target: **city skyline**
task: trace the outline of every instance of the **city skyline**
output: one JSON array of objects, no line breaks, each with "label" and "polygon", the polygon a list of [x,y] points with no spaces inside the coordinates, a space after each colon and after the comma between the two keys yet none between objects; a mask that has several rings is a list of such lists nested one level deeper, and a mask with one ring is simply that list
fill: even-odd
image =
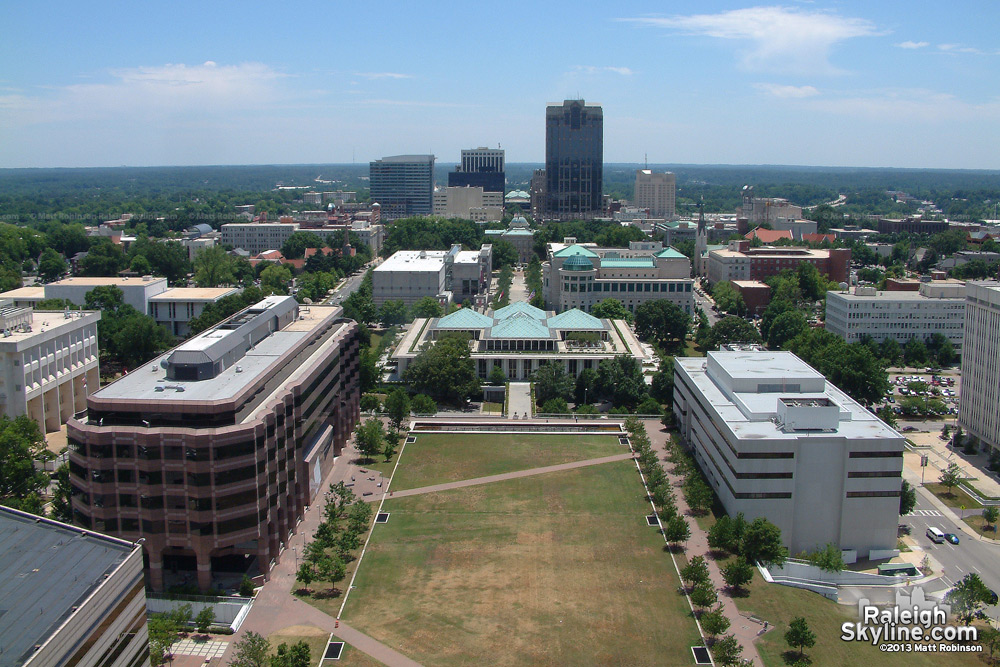
[{"label": "city skyline", "polygon": [[[509,4],[500,9],[470,5],[432,13],[421,7],[380,8],[296,3],[276,17],[267,8],[181,3],[163,7],[88,8],[60,1],[41,5],[7,5],[0,12],[10,34],[0,48],[0,167],[243,164],[364,163],[387,154],[433,153],[446,162],[457,161],[462,148],[502,145],[511,164],[544,161],[544,107],[571,98],[604,107],[606,163],[732,164],[997,169],[1000,161],[992,149],[1000,139],[1000,101],[995,92],[1000,45],[990,31],[1000,17],[1000,7],[982,1],[944,7],[893,3],[823,2],[787,6],[759,4],[640,3],[631,7]],[[480,26],[509,25],[493,37]]]}]

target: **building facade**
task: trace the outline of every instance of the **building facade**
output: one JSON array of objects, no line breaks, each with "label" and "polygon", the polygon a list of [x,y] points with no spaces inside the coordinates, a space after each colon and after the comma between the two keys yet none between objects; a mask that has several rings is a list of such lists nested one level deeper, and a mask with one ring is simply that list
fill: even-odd
[{"label": "building facade", "polygon": [[534,255],[534,232],[524,217],[518,216],[513,218],[506,230],[489,229],[484,231],[485,236],[494,242],[499,238],[512,244],[518,253],[518,261],[526,265]]},{"label": "building facade", "polygon": [[780,218],[789,219],[802,219],[803,208],[790,203],[787,199],[779,198],[761,198],[755,196],[753,186],[744,186],[742,190],[742,206],[739,212],[739,217],[748,221],[749,225],[758,225],[762,223],[773,223]]},{"label": "building facade", "polygon": [[820,549],[829,542],[873,560],[890,556],[896,547],[904,438],[790,352],[722,351],[708,353],[707,358],[675,358],[674,414],[681,435],[730,516],[742,513],[748,522],[761,516],[780,528],[784,544],[792,554]]},{"label": "building facade", "polygon": [[380,204],[382,217],[386,220],[393,220],[415,215],[431,215],[433,211],[434,169],[435,155],[400,155],[381,158],[370,163],[370,194],[372,201]]},{"label": "building facade", "polygon": [[0,608],[5,612],[0,627],[0,665],[32,667],[62,667],[68,665],[100,665],[104,667],[146,667],[150,665],[142,550],[137,544],[5,507],[0,507]]},{"label": "building facade", "polygon": [[725,249],[712,250],[708,252],[707,275],[709,282],[713,284],[719,281],[754,280],[762,281],[787,269],[795,270],[803,262],[814,264],[820,273],[837,282],[848,282],[850,275],[850,249],[845,248],[829,249],[814,249],[794,247],[752,247],[749,241],[730,241]]},{"label": "building facade", "polygon": [[959,424],[968,434],[995,451],[1000,451],[1000,387],[1000,281],[967,282],[961,370],[961,388],[959,402]]},{"label": "building facade", "polygon": [[97,324],[101,316],[97,311],[36,311],[23,307],[10,307],[0,310],[0,328],[4,332],[0,342],[0,381],[0,405],[4,414],[12,418],[25,414],[37,422],[42,434],[56,432],[78,412],[86,409],[86,397],[100,386]]},{"label": "building facade", "polygon": [[254,256],[270,250],[280,250],[284,244],[300,227],[298,223],[282,223],[278,222],[270,223],[263,222],[259,223],[228,223],[221,226],[221,243],[234,249],[242,249]]},{"label": "building facade", "polygon": [[503,193],[505,188],[505,153],[503,149],[492,149],[484,147],[473,149],[462,149],[461,154],[461,162],[456,171],[448,173],[448,187],[481,187],[485,192]]},{"label": "building facade", "polygon": [[292,297],[270,296],[90,395],[86,415],[67,424],[74,523],[132,541],[143,539],[150,584],[155,591],[178,582],[172,572],[207,589],[224,572],[246,572],[248,563],[266,577],[291,536],[358,419],[358,324],[342,318],[342,308],[321,306],[300,307]]},{"label": "building facade", "polygon": [[149,314],[149,303],[151,298],[166,291],[169,283],[166,278],[150,276],[142,277],[73,277],[46,284],[44,288],[45,299],[62,299],[79,306],[85,305],[86,294],[97,287],[108,286],[118,287],[123,293],[123,302],[144,314]]},{"label": "building facade", "polygon": [[878,234],[908,233],[915,234],[934,234],[948,231],[950,224],[946,221],[925,220],[918,217],[908,217],[901,219],[896,219],[880,218],[878,221]]},{"label": "building facade", "polygon": [[654,300],[668,300],[689,314],[693,313],[693,281],[691,277],[691,262],[687,257],[672,248],[663,248],[659,242],[632,242],[629,249],[617,248],[599,248],[590,244],[576,244],[574,238],[566,238],[563,244],[549,243],[547,249],[547,260],[543,264],[543,289],[547,307],[557,312],[575,308],[588,312],[598,303],[607,298],[618,299],[631,313],[644,302]]},{"label": "building facade", "polygon": [[440,188],[434,192],[434,216],[451,217],[472,220],[477,222],[496,221],[502,219],[504,202],[502,192],[489,192],[480,187],[463,186],[457,187]]},{"label": "building facade", "polygon": [[545,163],[546,195],[545,217],[564,220],[593,218],[601,214],[603,200],[603,109],[595,105],[587,106],[584,100],[565,100],[562,105],[548,106],[546,110],[546,159]]},{"label": "building facade", "polygon": [[427,321],[417,320],[397,346],[391,357],[398,363],[398,371],[401,375],[426,344],[431,344],[444,334],[458,332],[470,337],[470,352],[480,378],[487,378],[495,367],[499,367],[509,381],[526,381],[544,364],[560,364],[569,376],[574,378],[587,369],[596,370],[600,362],[622,354],[632,356],[641,364],[648,361],[637,338],[625,322],[600,319],[575,309],[556,314],[538,309],[524,302],[513,302],[507,306],[484,314],[466,307],[444,317]]},{"label": "building facade", "polygon": [[492,245],[486,244],[478,251],[463,251],[459,245],[454,245],[450,251],[412,250],[397,251],[372,271],[372,298],[377,307],[388,301],[401,301],[409,306],[425,297],[433,297],[446,304],[453,301],[461,303],[489,293],[492,276]]},{"label": "building facade", "polygon": [[675,174],[670,172],[656,173],[649,169],[641,169],[636,171],[634,200],[637,207],[648,209],[651,218],[659,218],[670,219],[676,216],[675,202],[676,180]]},{"label": "building facade", "polygon": [[869,286],[857,286],[853,292],[828,291],[826,297],[825,329],[851,343],[861,341],[869,337],[878,343],[891,338],[903,347],[911,338],[924,342],[934,334],[942,334],[949,340],[958,354],[962,353],[965,312],[965,282],[954,280],[920,283],[918,291],[879,291]]},{"label": "building facade", "polygon": [[234,287],[220,287],[218,288],[173,288],[155,296],[150,299],[150,314],[157,323],[165,327],[176,337],[187,337],[190,333],[190,320],[201,315],[207,305],[214,303],[228,296],[232,296],[240,293],[243,289]]}]

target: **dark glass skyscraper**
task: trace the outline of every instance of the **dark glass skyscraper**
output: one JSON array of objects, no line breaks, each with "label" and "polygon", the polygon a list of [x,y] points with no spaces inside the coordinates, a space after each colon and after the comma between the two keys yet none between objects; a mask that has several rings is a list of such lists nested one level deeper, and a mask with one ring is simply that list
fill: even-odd
[{"label": "dark glass skyscraper", "polygon": [[561,106],[548,106],[546,110],[546,162],[545,166],[547,198],[546,215],[557,219],[591,218],[599,214],[602,207],[603,163],[603,109],[599,106],[587,106],[584,100],[565,100]]}]

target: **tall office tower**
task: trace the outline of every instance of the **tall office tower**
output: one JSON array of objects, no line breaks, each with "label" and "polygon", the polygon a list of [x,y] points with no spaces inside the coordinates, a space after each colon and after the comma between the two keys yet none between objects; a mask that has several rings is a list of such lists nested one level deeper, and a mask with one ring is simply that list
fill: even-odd
[{"label": "tall office tower", "polygon": [[603,167],[603,112],[601,106],[587,106],[584,100],[565,100],[561,106],[548,106],[546,110],[546,161],[545,165],[547,198],[546,216],[559,219],[592,218],[600,214],[602,205]]},{"label": "tall office tower", "polygon": [[491,149],[484,147],[473,149],[462,149],[461,154],[461,164],[454,172],[450,172],[448,176],[448,187],[481,187],[486,192],[503,192],[505,187],[505,153],[503,149]]},{"label": "tall office tower", "polygon": [[342,317],[342,308],[316,305],[301,308],[291,296],[270,296],[89,395],[86,412],[67,426],[74,524],[135,542],[143,538],[150,586],[159,591],[186,580],[205,590],[235,571],[268,576],[273,562],[279,561],[307,506],[313,504],[359,416],[359,325]]},{"label": "tall office tower", "polygon": [[649,169],[641,169],[636,171],[635,188],[635,207],[649,209],[650,217],[669,219],[675,217],[675,199],[676,179],[674,174],[669,172],[655,173]]},{"label": "tall office tower", "polygon": [[1000,452],[1000,411],[997,407],[1000,402],[1000,282],[995,281],[967,282],[964,327],[964,336],[961,359],[961,386],[958,421],[969,437],[977,438],[985,451]]},{"label": "tall office tower", "polygon": [[433,210],[434,164],[435,155],[400,155],[386,157],[370,163],[370,191],[372,201],[380,204],[382,217],[388,221],[415,215],[431,215]]}]

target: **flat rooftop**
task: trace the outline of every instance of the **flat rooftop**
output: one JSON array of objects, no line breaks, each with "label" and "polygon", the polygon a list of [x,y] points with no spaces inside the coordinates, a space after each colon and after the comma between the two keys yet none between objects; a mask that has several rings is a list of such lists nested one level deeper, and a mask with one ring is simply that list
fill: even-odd
[{"label": "flat rooftop", "polygon": [[133,550],[132,544],[56,522],[25,515],[0,507],[0,648],[0,667],[22,665],[31,654],[35,645],[44,643],[77,607],[104,581],[105,577],[125,561]]},{"label": "flat rooftop", "polygon": [[398,251],[388,258],[375,268],[374,272],[411,271],[439,271],[443,268],[446,251]]},{"label": "flat rooftop", "polygon": [[49,285],[56,286],[108,286],[113,285],[121,287],[126,286],[138,286],[153,285],[158,283],[167,281],[166,277],[157,277],[72,277],[49,283]]},{"label": "flat rooftop", "polygon": [[0,298],[21,299],[44,299],[44,286],[26,286],[0,293]]},{"label": "flat rooftop", "polygon": [[[343,311],[339,306],[312,306],[300,307],[300,317],[262,340],[236,363],[212,378],[195,381],[171,380],[167,378],[166,368],[162,365],[174,350],[170,350],[94,393],[94,398],[107,399],[134,399],[153,402],[158,401],[176,402],[231,400],[247,387],[255,382],[284,354],[297,343],[308,336],[321,322],[331,315]],[[296,369],[288,368],[289,373]]]},{"label": "flat rooftop", "polygon": [[100,319],[100,311],[86,311],[70,310],[71,318],[66,318],[63,310],[53,311],[45,311],[33,310],[31,326],[32,331],[26,332],[10,329],[8,336],[0,336],[0,344],[7,344],[23,342],[64,325],[70,325],[74,328],[83,324],[95,322]]},{"label": "flat rooftop", "polygon": [[935,296],[929,296],[917,291],[892,290],[880,291],[876,291],[874,295],[857,294],[850,292],[842,292],[838,290],[830,291],[839,298],[850,301],[929,301],[936,302],[948,300],[959,301],[965,302],[965,298],[964,291],[961,295]]},{"label": "flat rooftop", "polygon": [[218,288],[173,288],[168,290],[150,298],[150,302],[189,301],[215,301],[229,295],[238,293],[240,290],[234,287],[220,287]]}]

